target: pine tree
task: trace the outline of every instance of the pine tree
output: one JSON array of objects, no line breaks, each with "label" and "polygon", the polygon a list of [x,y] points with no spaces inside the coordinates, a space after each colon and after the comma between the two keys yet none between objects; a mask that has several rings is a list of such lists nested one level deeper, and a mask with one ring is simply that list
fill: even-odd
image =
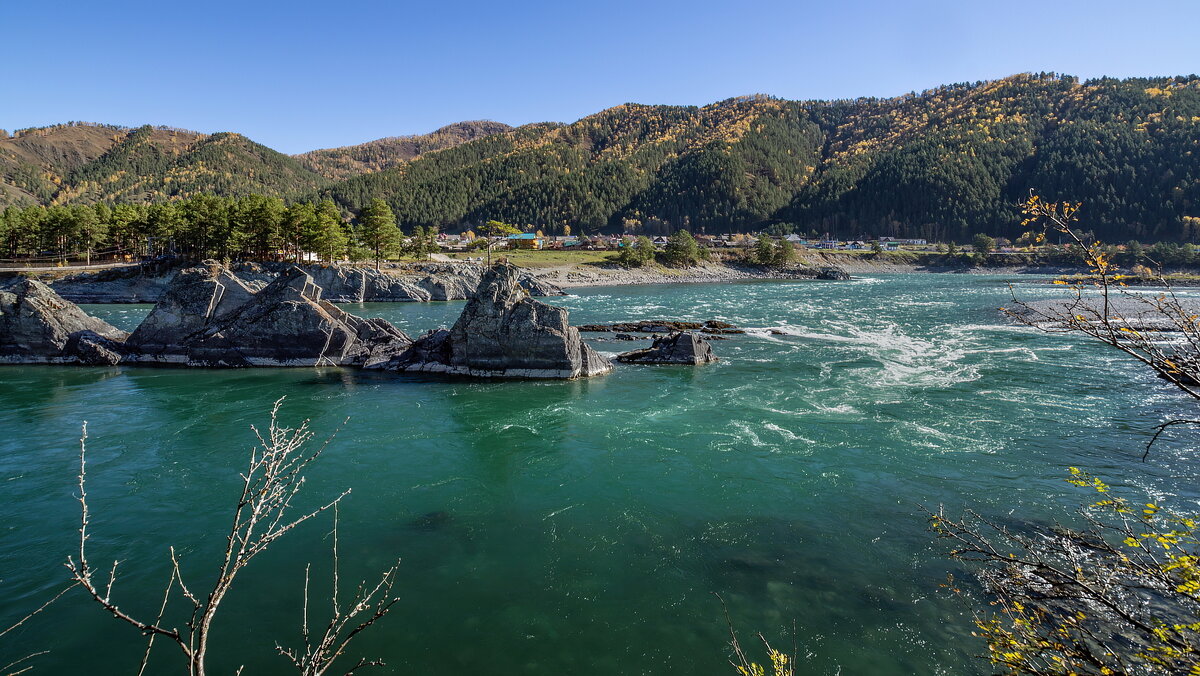
[{"label": "pine tree", "polygon": [[691,233],[686,230],[678,230],[669,237],[662,256],[665,263],[678,267],[689,267],[697,264],[701,258],[701,253],[698,245]]},{"label": "pine tree", "polygon": [[776,251],[772,238],[764,233],[759,236],[752,254],[753,261],[760,265],[768,266],[776,264]]},{"label": "pine tree", "polygon": [[91,265],[91,256],[94,248],[105,241],[109,224],[101,221],[93,207],[82,205],[78,205],[72,209],[71,217],[73,221],[72,230],[77,240],[85,251],[87,265]]},{"label": "pine tree", "polygon": [[281,198],[252,194],[237,200],[231,209],[231,219],[234,223],[235,242],[233,248],[240,252],[247,252],[256,257],[263,258],[280,245],[281,229],[286,212],[286,208]]},{"label": "pine tree", "polygon": [[379,271],[381,258],[395,252],[401,242],[402,235],[396,224],[396,219],[389,205],[381,199],[375,198],[362,211],[359,218],[360,223],[359,232],[364,245],[374,252],[375,268]]},{"label": "pine tree", "polygon": [[286,245],[291,251],[296,263],[301,262],[302,254],[305,245],[311,241],[316,225],[316,214],[312,204],[308,203],[296,203],[287,207],[281,226],[281,235]]},{"label": "pine tree", "polygon": [[776,243],[775,250],[775,264],[783,268],[796,260],[796,252],[792,243],[786,239],[781,239]]},{"label": "pine tree", "polygon": [[327,262],[333,263],[337,260],[339,252],[345,251],[348,240],[338,209],[332,200],[326,198],[316,207],[314,214],[313,227],[309,240],[309,244],[312,250],[321,254]]}]

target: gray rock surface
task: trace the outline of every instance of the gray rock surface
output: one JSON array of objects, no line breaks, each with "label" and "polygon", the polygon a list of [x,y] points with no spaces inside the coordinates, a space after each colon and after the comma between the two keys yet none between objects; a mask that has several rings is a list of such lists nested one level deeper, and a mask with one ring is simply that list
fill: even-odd
[{"label": "gray rock surface", "polygon": [[111,355],[103,353],[99,348],[115,354],[128,334],[84,312],[75,304],[65,300],[44,284],[33,279],[17,278],[0,286],[0,363],[105,363],[110,363]]},{"label": "gray rock surface", "polygon": [[638,364],[673,364],[700,365],[718,361],[706,337],[690,332],[678,332],[655,339],[650,347],[619,354],[617,358],[620,362]]},{"label": "gray rock surface", "polygon": [[544,378],[570,379],[598,375],[611,371],[612,364],[583,342],[577,329],[569,325],[567,311],[529,298],[521,283],[521,273],[516,267],[500,263],[485,274],[476,292],[450,330],[435,331],[420,338],[407,350],[389,362],[385,368],[394,371],[440,373],[478,377]]},{"label": "gray rock surface", "polygon": [[74,356],[77,363],[85,365],[102,366],[111,366],[119,364],[127,353],[127,349],[120,341],[110,339],[90,331],[84,331],[72,335],[66,347],[66,352]]},{"label": "gray rock surface", "polygon": [[134,266],[85,272],[47,282],[63,299],[76,303],[136,303],[155,302],[165,291],[178,266],[165,262],[149,262]]},{"label": "gray rock surface", "polygon": [[160,302],[130,338],[127,362],[219,367],[349,365],[363,366],[385,362],[408,347],[411,341],[403,332],[381,319],[365,319],[349,314],[322,298],[322,290],[307,273],[296,267],[282,274],[264,288],[254,293],[226,269],[217,267],[182,270]]},{"label": "gray rock surface", "polygon": [[228,270],[216,265],[181,270],[173,277],[170,285],[150,313],[127,339],[126,344],[153,362],[153,355],[173,353],[180,356],[186,353],[186,345],[218,320],[225,317],[254,297],[254,290]]},{"label": "gray rock surface", "polygon": [[815,277],[817,279],[826,280],[847,281],[852,278],[847,271],[839,267],[833,266],[828,266],[817,269]]},{"label": "gray rock surface", "polygon": [[[365,267],[319,264],[299,265],[323,290],[323,299],[336,303],[382,302],[416,302],[466,300],[474,293],[483,274],[483,266],[468,263],[441,264],[432,263],[381,272]],[[164,264],[84,273],[53,281],[50,285],[67,300],[90,303],[116,303],[157,302],[163,297],[178,269]],[[232,266],[229,271],[252,290],[259,290],[296,265],[283,262],[243,262]],[[522,284],[535,296],[563,295],[562,290],[552,284],[537,280],[522,272]],[[202,266],[213,267],[217,262],[205,261]]]}]

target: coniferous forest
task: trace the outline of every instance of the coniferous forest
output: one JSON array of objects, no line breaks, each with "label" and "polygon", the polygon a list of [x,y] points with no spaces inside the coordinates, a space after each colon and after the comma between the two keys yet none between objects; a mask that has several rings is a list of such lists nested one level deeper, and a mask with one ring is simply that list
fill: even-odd
[{"label": "coniferous forest", "polygon": [[[286,206],[301,203],[349,223],[375,197],[387,201],[405,233],[417,228],[464,229],[495,219],[547,232],[663,234],[681,229],[710,234],[751,231],[826,233],[836,237],[889,236],[965,242],[978,231],[1015,239],[1021,232],[1018,206],[1033,188],[1047,199],[1083,201],[1082,224],[1102,240],[1200,242],[1200,76],[1088,80],[1044,72],[995,81],[956,84],[893,98],[795,102],[761,95],[734,98],[702,107],[622,104],[570,124],[540,123],[514,128],[491,122],[459,123],[422,137],[402,137],[289,157],[234,133],[202,134],[164,127],[127,128],[77,123],[0,134],[0,207],[11,205],[2,221],[9,253],[47,245],[44,236],[22,244],[19,231],[28,220],[86,232],[91,216],[67,217],[88,204],[101,220],[115,213],[130,222],[162,222],[214,209],[245,220],[257,210],[269,212],[271,222],[286,222]],[[267,246],[249,234],[237,246]],[[122,229],[112,218],[101,227]]]}]

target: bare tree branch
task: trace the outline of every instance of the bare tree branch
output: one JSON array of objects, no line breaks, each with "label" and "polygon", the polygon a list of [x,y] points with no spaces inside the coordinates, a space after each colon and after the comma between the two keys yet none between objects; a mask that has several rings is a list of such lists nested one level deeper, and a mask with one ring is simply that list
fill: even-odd
[{"label": "bare tree branch", "polygon": [[[107,613],[135,627],[148,638],[138,675],[147,669],[156,636],[167,637],[179,647],[191,676],[204,676],[212,627],[219,608],[233,586],[240,571],[278,539],[305,522],[333,508],[334,512],[334,572],[333,617],[317,645],[311,645],[308,621],[308,567],[306,571],[302,625],[307,652],[303,655],[289,655],[302,674],[316,676],[323,673],[342,655],[352,639],[383,617],[398,599],[390,596],[398,563],[382,573],[379,583],[366,593],[361,585],[351,608],[342,610],[338,602],[337,505],[350,493],[349,489],[325,504],[296,516],[291,515],[293,503],[304,487],[306,468],[320,457],[336,434],[337,430],[311,453],[303,449],[313,436],[306,419],[296,428],[283,427],[277,418],[284,399],[280,398],[273,405],[269,428],[264,432],[251,427],[259,443],[250,450],[247,468],[240,474],[241,484],[214,583],[204,596],[196,594],[186,582],[175,547],[170,548],[171,572],[154,622],[143,621],[121,609],[113,598],[119,562],[114,560],[102,591],[95,582],[95,571],[87,557],[90,517],[86,488],[86,422],[81,433],[78,487],[81,514],[78,553],[67,558],[66,565],[75,584],[81,586]],[[164,624],[175,585],[191,605],[182,631]],[[383,663],[363,659],[348,672]],[[346,629],[360,615],[365,616],[356,627]]]}]

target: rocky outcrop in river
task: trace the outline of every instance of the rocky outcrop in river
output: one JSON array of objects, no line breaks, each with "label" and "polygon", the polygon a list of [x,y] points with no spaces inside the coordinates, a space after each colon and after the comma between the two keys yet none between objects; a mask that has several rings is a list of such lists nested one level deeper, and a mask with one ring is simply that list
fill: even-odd
[{"label": "rocky outcrop in river", "polygon": [[521,283],[521,272],[514,266],[502,264],[494,267],[485,274],[475,294],[451,329],[435,331],[425,335],[382,367],[394,371],[436,373],[482,377],[535,378],[576,378],[604,374],[612,369],[612,364],[583,342],[578,330],[568,324],[568,311],[529,298]]},{"label": "rocky outcrop in river", "polygon": [[[484,273],[483,266],[469,263],[442,264],[430,263],[380,271],[365,267],[310,264],[300,266],[323,291],[323,299],[336,303],[381,302],[416,302],[466,300],[474,293]],[[179,269],[162,263],[77,274],[51,282],[51,286],[65,299],[80,303],[154,303],[161,299]],[[244,262],[232,265],[228,271],[250,289],[258,290],[297,265],[281,262]],[[563,295],[562,290],[552,284],[535,279],[522,271],[521,284],[534,296]],[[217,265],[214,261],[204,265]]]},{"label": "rocky outcrop in river", "polygon": [[[518,269],[509,265],[496,266],[485,275],[452,329],[435,331],[415,342],[383,319],[365,319],[345,312],[322,297],[323,291],[308,272],[295,266],[279,274],[267,284],[215,264],[180,270],[150,313],[131,335],[92,317],[36,280],[20,279],[0,289],[0,362],[21,363],[149,364],[203,367],[293,366],[349,366],[482,377],[542,378],[577,378],[609,372],[613,365],[585,344],[577,330],[568,324],[567,311],[529,298]],[[466,287],[448,285],[438,293],[457,293]]]},{"label": "rocky outcrop in river", "polygon": [[293,267],[256,293],[224,267],[188,269],[178,274],[159,303],[128,339],[126,362],[218,367],[352,365],[364,366],[383,362],[407,348],[411,339],[383,319],[364,319],[345,312],[322,298],[322,290],[305,271]]},{"label": "rocky outcrop in river", "polygon": [[824,266],[816,270],[815,278],[822,280],[847,281],[851,279],[850,274],[843,268],[836,266]]},{"label": "rocky outcrop in river", "polygon": [[88,315],[73,303],[65,300],[44,284],[34,279],[14,279],[0,287],[0,363],[63,363],[112,364],[120,360],[119,346],[128,334],[101,320]]},{"label": "rocky outcrop in river", "polygon": [[671,364],[700,365],[718,361],[706,337],[690,332],[678,332],[662,337],[656,338],[650,347],[619,354],[617,358],[620,362],[638,364]]}]

